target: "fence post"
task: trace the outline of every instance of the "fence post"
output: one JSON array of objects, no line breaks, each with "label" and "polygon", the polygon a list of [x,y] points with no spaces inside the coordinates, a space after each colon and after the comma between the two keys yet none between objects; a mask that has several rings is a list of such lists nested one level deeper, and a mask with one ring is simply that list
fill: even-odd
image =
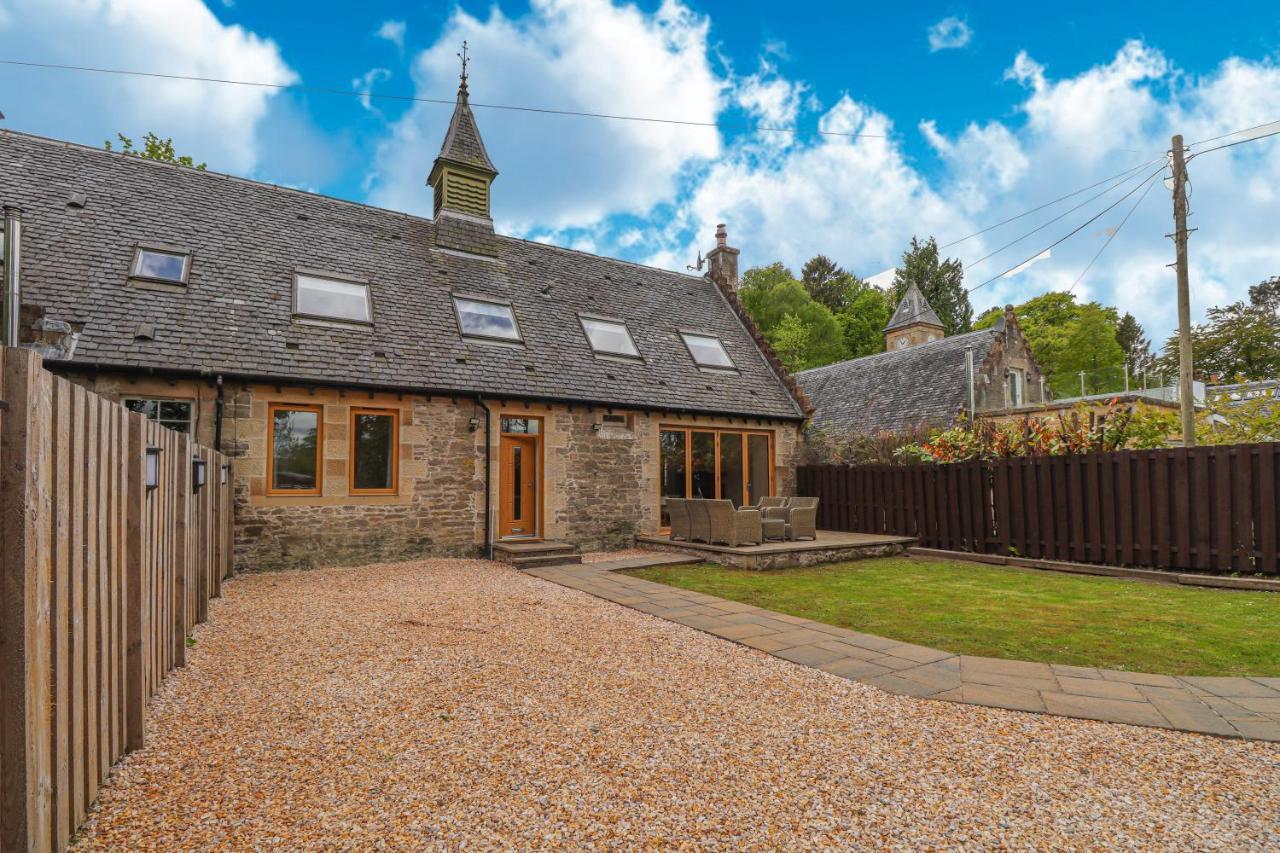
[{"label": "fence post", "polygon": [[0,349],[0,394],[8,409],[0,413],[0,850],[46,850],[52,846],[52,782],[50,610],[51,594],[50,468],[51,376],[43,372],[40,358],[30,350]]},{"label": "fence post", "polygon": [[146,454],[145,417],[137,413],[130,413],[126,420],[128,458],[124,596],[126,603],[126,660],[124,676],[125,736],[125,751],[132,751],[143,747],[146,692],[144,656],[144,638],[146,630],[146,600],[144,596],[144,531],[146,512],[145,458]]},{"label": "fence post", "polygon": [[180,435],[175,445],[177,456],[175,468],[175,538],[171,570],[173,574],[172,649],[173,668],[179,668],[185,665],[186,638],[190,628],[187,624],[187,598],[188,580],[191,569],[191,500],[192,452],[190,440],[186,435]]}]

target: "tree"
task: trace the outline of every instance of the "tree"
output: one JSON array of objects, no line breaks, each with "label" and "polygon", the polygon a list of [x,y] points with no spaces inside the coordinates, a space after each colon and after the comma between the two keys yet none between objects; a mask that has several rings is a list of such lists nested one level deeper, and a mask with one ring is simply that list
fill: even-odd
[{"label": "tree", "polygon": [[1131,313],[1126,312],[1117,324],[1116,331],[1117,341],[1125,355],[1131,373],[1151,369],[1155,364],[1155,357],[1151,350],[1150,343],[1142,326]]},{"label": "tree", "polygon": [[886,293],[878,287],[861,282],[862,287],[858,289],[846,308],[835,315],[841,329],[847,358],[856,358],[884,351],[885,345],[884,328],[890,320],[893,308]]},{"label": "tree", "polygon": [[913,236],[910,248],[903,254],[903,263],[895,272],[891,301],[895,307],[905,294],[910,283],[915,283],[943,323],[946,334],[950,336],[972,330],[973,310],[963,284],[963,269],[960,260],[950,258],[940,261],[936,239],[932,237],[923,243]]},{"label": "tree", "polygon": [[[1280,376],[1280,318],[1266,306],[1264,297],[1264,305],[1252,304],[1239,301],[1228,306],[1209,308],[1205,324],[1193,324],[1191,331],[1193,363],[1197,374],[1204,377],[1217,377],[1223,382],[1260,380]],[[1167,340],[1160,364],[1165,373],[1176,374],[1178,368],[1179,343],[1176,332]]]},{"label": "tree", "polygon": [[784,265],[776,263],[766,267],[749,269],[744,273],[740,296],[744,306],[761,332],[774,348],[788,370],[802,370],[835,362],[846,357],[841,327],[827,307],[815,301]]},{"label": "tree", "polygon": [[1280,318],[1280,276],[1274,276],[1249,288],[1249,298],[1251,305],[1270,311],[1274,315]]},{"label": "tree", "polygon": [[1124,353],[1117,339],[1114,309],[1105,308],[1094,302],[1081,306],[1079,317],[1070,324],[1065,347],[1059,360],[1057,374],[1050,376],[1051,384],[1059,394],[1069,387],[1079,394],[1079,372],[1085,371],[1085,388],[1087,393],[1095,394],[1118,389],[1122,382]]},{"label": "tree", "polygon": [[802,266],[801,281],[806,290],[814,300],[824,305],[835,314],[846,308],[864,282],[841,268],[825,255],[816,255]]},{"label": "tree", "polygon": [[[154,132],[147,132],[143,138],[143,149],[136,150],[132,139],[120,133],[116,133],[121,145],[121,153],[146,159],[186,166],[199,170],[205,170],[207,164],[203,163],[196,164],[191,156],[184,155],[180,156],[176,154],[172,138],[160,139]],[[113,143],[108,139],[104,144],[104,150],[113,151]]]}]

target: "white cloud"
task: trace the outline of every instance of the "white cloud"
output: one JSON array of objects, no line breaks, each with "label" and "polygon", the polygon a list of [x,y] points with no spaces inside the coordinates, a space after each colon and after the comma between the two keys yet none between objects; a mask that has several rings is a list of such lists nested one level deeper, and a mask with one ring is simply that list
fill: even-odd
[{"label": "white cloud", "polygon": [[1052,249],[1046,249],[1046,250],[1004,273],[1001,278],[1013,278],[1025,271],[1035,264],[1041,261],[1047,260],[1052,257]]},{"label": "white cloud", "polygon": [[[190,82],[6,68],[0,71],[0,89],[7,93],[4,106],[10,128],[96,144],[121,132],[136,138],[149,130],[173,139],[179,150],[218,169],[250,173],[260,164],[259,133],[278,94],[268,89]],[[289,83],[298,80],[274,43],[238,26],[222,24],[199,0],[8,0],[5,7],[12,24],[0,30],[0,54],[38,57],[43,61],[107,67],[138,68],[140,57],[146,57],[146,67],[176,74]]]},{"label": "white cloud", "polygon": [[375,33],[377,37],[387,40],[396,46],[399,50],[403,51],[405,42],[406,26],[406,22],[402,20],[389,19],[383,21]]},{"label": "white cloud", "polygon": [[378,67],[371,69],[359,77],[353,79],[351,84],[354,91],[358,93],[358,99],[364,109],[374,112],[378,112],[372,103],[372,91],[377,83],[389,79],[392,75],[389,69]]},{"label": "white cloud", "polygon": [[966,21],[954,16],[949,16],[937,22],[928,28],[927,36],[931,52],[965,47],[971,41],[972,31]]},{"label": "white cloud", "polygon": [[[631,6],[615,6],[605,0],[533,0],[528,15],[510,19],[495,5],[483,20],[456,9],[436,43],[414,58],[413,75],[419,95],[448,98],[457,86],[457,45],[467,38],[472,59],[470,89],[473,102],[522,105],[714,123],[721,105],[723,82],[711,71],[707,43],[708,21],[674,0],[667,0],[650,16]],[[494,187],[494,214],[504,230],[536,236],[541,230],[591,226],[613,213],[644,214],[675,196],[678,175],[721,152],[720,132],[713,128],[503,112],[476,108],[477,118],[490,155],[501,173]],[[374,203],[429,214],[430,195],[422,185],[449,121],[449,107],[417,103],[397,124],[377,154],[377,176],[370,195]]]}]

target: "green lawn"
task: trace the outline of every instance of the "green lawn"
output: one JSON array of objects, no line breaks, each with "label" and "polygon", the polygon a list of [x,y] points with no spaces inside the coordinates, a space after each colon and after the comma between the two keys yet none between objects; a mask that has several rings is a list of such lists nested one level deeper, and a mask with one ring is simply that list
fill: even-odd
[{"label": "green lawn", "polygon": [[887,558],[767,572],[734,569],[708,564],[645,569],[631,573],[647,579],[859,631],[965,654],[1182,675],[1280,675],[1280,594],[1206,589],[956,562]]}]

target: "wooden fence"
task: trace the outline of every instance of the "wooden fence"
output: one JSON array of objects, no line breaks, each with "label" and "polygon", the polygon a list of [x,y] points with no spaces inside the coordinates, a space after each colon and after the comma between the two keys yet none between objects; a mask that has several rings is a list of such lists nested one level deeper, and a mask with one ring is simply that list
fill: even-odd
[{"label": "wooden fence", "polygon": [[925,547],[981,553],[1012,554],[1042,559],[1208,572],[1280,574],[1277,544],[1280,539],[1280,443],[1238,445],[1008,459],[940,465],[892,466],[803,466],[798,471],[798,492],[820,497],[818,523],[825,529],[916,536]]},{"label": "wooden fence", "polygon": [[[207,617],[207,603],[230,573],[231,487],[221,481],[226,457],[44,370],[35,354],[18,348],[0,351],[0,537],[0,850],[64,850],[117,758],[143,744],[147,701],[168,671],[184,663],[190,628]],[[157,485],[146,485],[147,448],[159,448]],[[196,489],[194,458],[205,461],[205,484]]]}]

